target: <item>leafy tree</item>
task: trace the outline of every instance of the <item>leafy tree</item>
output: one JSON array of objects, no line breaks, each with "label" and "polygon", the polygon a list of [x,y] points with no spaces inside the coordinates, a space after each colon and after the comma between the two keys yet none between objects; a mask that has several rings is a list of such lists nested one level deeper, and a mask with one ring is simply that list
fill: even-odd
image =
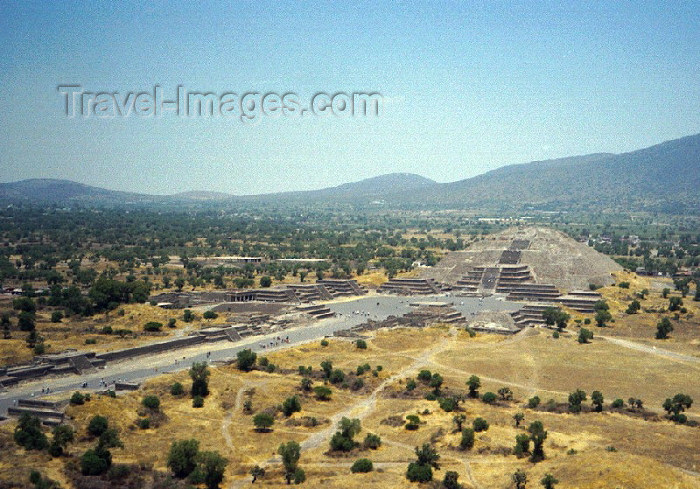
[{"label": "leafy tree", "polygon": [[440,457],[437,453],[435,449],[431,447],[429,443],[424,443],[421,448],[416,447],[415,451],[417,458],[416,462],[413,462],[409,464],[406,475],[407,479],[413,482],[428,482],[432,480],[432,468],[439,470],[440,466],[438,462]]},{"label": "leafy tree", "polygon": [[664,299],[668,297],[668,295],[671,291],[670,288],[664,288],[662,292],[662,296]]},{"label": "leafy tree", "polygon": [[582,408],[581,407],[582,402],[586,400],[587,397],[585,392],[579,389],[576,390],[569,395],[568,401],[569,403],[569,411],[573,413],[580,413]]},{"label": "leafy tree", "polygon": [[365,340],[361,339],[360,339],[356,341],[356,347],[359,349],[367,349],[367,344]]},{"label": "leafy tree", "polygon": [[538,407],[541,401],[539,397],[538,396],[534,396],[528,400],[528,407],[532,409],[534,409]]},{"label": "leafy tree", "polygon": [[641,305],[639,301],[635,299],[629,305],[626,311],[626,314],[634,314],[638,312],[641,308]]},{"label": "leafy tree", "polygon": [[331,383],[333,384],[337,384],[342,383],[345,379],[345,375],[342,370],[338,369],[334,369],[328,378]]},{"label": "leafy tree", "polygon": [[330,444],[331,451],[344,451],[346,452],[351,450],[358,445],[353,439],[355,435],[361,431],[360,419],[351,419],[343,417],[338,425],[339,431],[336,432],[331,439]]},{"label": "leafy tree", "polygon": [[301,411],[301,404],[299,399],[297,395],[285,399],[282,405],[282,410],[285,416],[289,417],[295,412]]},{"label": "leafy tree", "polygon": [[540,483],[543,487],[545,489],[554,489],[555,485],[559,482],[555,477],[548,473],[546,473],[544,477],[541,479]]},{"label": "leafy tree", "polygon": [[669,333],[673,331],[673,327],[670,321],[667,317],[664,317],[657,325],[656,339],[667,339]]},{"label": "leafy tree", "polygon": [[566,313],[559,308],[548,307],[543,311],[542,315],[547,325],[551,326],[556,325],[559,330],[563,330],[566,326],[569,319],[570,319],[570,315]]},{"label": "leafy tree", "polygon": [[72,395],[70,399],[70,404],[73,405],[83,405],[85,402],[85,396],[81,393],[77,391],[72,394]]},{"label": "leafy tree", "polygon": [[20,417],[17,425],[14,431],[14,441],[19,445],[23,447],[27,450],[44,450],[49,446],[47,438],[41,429],[41,423],[38,417],[23,413]]},{"label": "leafy tree", "polygon": [[453,471],[447,471],[443,480],[443,486],[447,489],[462,489],[463,486],[458,482],[459,473]]},{"label": "leafy tree", "polygon": [[202,451],[204,452],[199,452],[196,458],[197,466],[195,470],[197,480],[202,480],[208,489],[218,489],[220,484],[223,479],[225,468],[228,463],[229,462],[216,451]]},{"label": "leafy tree", "polygon": [[57,425],[53,431],[53,438],[49,448],[50,455],[54,457],[58,457],[62,455],[68,443],[74,441],[74,431],[69,425]]},{"label": "leafy tree", "polygon": [[432,378],[432,372],[431,374],[430,370],[427,370],[423,369],[425,370],[421,370],[417,376],[418,380],[424,383],[428,383],[430,382]]},{"label": "leafy tree", "polygon": [[438,373],[434,373],[431,378],[431,379],[429,383],[429,387],[433,388],[433,392],[436,396],[439,395],[440,389],[444,381],[443,377]]},{"label": "leafy tree", "polygon": [[381,445],[381,439],[379,435],[368,433],[365,438],[363,445],[365,448],[374,449],[378,449]]},{"label": "leafy tree", "polygon": [[524,415],[522,412],[518,412],[513,415],[513,418],[515,422],[515,426],[518,427],[519,427],[520,423],[524,420]]},{"label": "leafy tree", "polygon": [[100,475],[106,472],[111,465],[111,455],[109,450],[98,448],[94,449],[89,449],[81,456],[80,460],[81,474],[91,476]]},{"label": "leafy tree", "polygon": [[681,423],[685,423],[687,419],[683,412],[691,407],[693,402],[692,398],[686,394],[678,393],[672,398],[667,398],[664,402],[662,406],[669,415],[671,420]]},{"label": "leafy tree", "polygon": [[257,413],[253,418],[253,422],[256,431],[265,432],[270,431],[270,427],[275,423],[275,417],[268,413]]},{"label": "leafy tree", "polygon": [[98,437],[102,435],[109,427],[108,421],[106,417],[99,415],[95,415],[97,416],[92,417],[87,427],[88,433],[94,437]]},{"label": "leafy tree", "polygon": [[468,450],[472,448],[474,444],[475,440],[475,433],[474,429],[470,428],[464,428],[461,432],[460,448],[464,450]]},{"label": "leafy tree", "polygon": [[543,424],[539,421],[535,421],[529,425],[528,431],[530,434],[530,438],[533,443],[533,451],[530,460],[534,463],[544,460],[545,456],[543,444],[549,434],[544,429]]},{"label": "leafy tree", "polygon": [[478,389],[480,388],[481,384],[479,377],[473,374],[466,383],[469,389],[469,397],[474,398],[478,398],[479,396]]},{"label": "leafy tree", "polygon": [[457,432],[461,432],[462,430],[463,424],[466,420],[466,416],[464,414],[461,414],[453,416],[452,420],[453,422],[456,426],[456,430]]},{"label": "leafy tree", "polygon": [[183,313],[183,321],[187,323],[194,321],[195,317],[194,313],[190,310],[189,309],[185,309]]},{"label": "leafy tree", "polygon": [[202,317],[205,319],[210,320],[216,319],[218,316],[219,315],[215,312],[210,310],[205,312],[204,312]]},{"label": "leafy tree", "polygon": [[415,389],[417,386],[417,384],[415,380],[413,379],[409,379],[406,383],[406,390],[410,392],[411,391],[415,390]]},{"label": "leafy tree", "polygon": [[333,368],[332,362],[329,360],[323,360],[325,361],[321,362],[320,366],[324,373],[326,378],[330,378]]},{"label": "leafy tree", "polygon": [[260,478],[264,477],[266,472],[265,469],[257,465],[255,465],[251,470],[250,474],[253,478],[252,483],[256,482],[258,478]]},{"label": "leafy tree", "polygon": [[260,278],[260,286],[264,288],[267,288],[271,286],[272,284],[272,278],[266,275]]},{"label": "leafy tree", "polygon": [[617,398],[611,403],[611,407],[613,408],[617,408],[618,409],[624,407],[624,401],[621,399]]},{"label": "leafy tree", "polygon": [[367,473],[373,471],[373,466],[372,461],[366,458],[362,458],[355,461],[351,467],[351,473]]},{"label": "leafy tree", "polygon": [[294,441],[290,441],[285,444],[281,444],[278,449],[278,453],[281,457],[285,471],[285,477],[288,485],[294,478],[298,468],[298,463],[301,453],[300,445]]},{"label": "leafy tree", "polygon": [[683,304],[682,299],[681,297],[674,296],[669,298],[669,305],[668,310],[671,311],[676,311],[680,309],[680,308]]},{"label": "leafy tree", "polygon": [[237,353],[237,365],[238,369],[247,372],[253,369],[257,358],[257,354],[250,349],[243,349]]},{"label": "leafy tree", "polygon": [[204,404],[204,399],[205,398],[200,395],[196,395],[193,397],[192,406],[194,408],[202,408]]},{"label": "leafy tree", "polygon": [[502,401],[509,401],[513,399],[513,394],[512,390],[508,387],[503,387],[498,390],[498,394]]},{"label": "leafy tree", "polygon": [[34,313],[30,312],[22,311],[18,316],[18,326],[21,331],[30,332],[35,331],[35,317]]},{"label": "leafy tree", "polygon": [[529,453],[530,443],[530,436],[526,434],[523,433],[516,435],[516,444],[514,450],[515,455],[519,458],[523,457],[525,454]]},{"label": "leafy tree", "polygon": [[454,397],[450,397],[448,398],[439,398],[438,401],[441,408],[442,409],[446,412],[451,412],[457,409],[458,405],[457,401]]},{"label": "leafy tree", "polygon": [[300,382],[300,388],[304,391],[309,392],[312,390],[313,382],[310,378],[306,377],[303,377]]},{"label": "leafy tree", "polygon": [[167,465],[172,471],[175,476],[179,478],[184,478],[190,475],[195,469],[197,465],[197,456],[199,452],[199,442],[195,439],[174,441],[171,445],[167,460]]},{"label": "leafy tree", "polygon": [[578,343],[582,344],[586,344],[590,342],[593,338],[593,333],[589,330],[585,328],[581,328],[579,332],[578,339]]},{"label": "leafy tree", "polygon": [[51,317],[51,322],[54,323],[60,323],[64,316],[62,311],[53,311]]},{"label": "leafy tree", "polygon": [[596,390],[592,392],[591,397],[592,403],[594,407],[594,411],[597,412],[602,412],[603,408],[603,404],[604,400],[603,396],[601,392]]},{"label": "leafy tree", "polygon": [[600,310],[596,312],[595,319],[596,323],[598,327],[605,327],[607,322],[609,322],[612,318],[612,316],[608,310]]},{"label": "leafy tree", "polygon": [[527,481],[527,476],[525,472],[521,469],[517,469],[515,473],[512,474],[511,479],[515,485],[516,489],[525,489]]},{"label": "leafy tree", "polygon": [[210,373],[206,362],[195,362],[188,371],[189,375],[192,380],[191,394],[193,398],[198,396],[203,398],[209,395],[208,380]]}]

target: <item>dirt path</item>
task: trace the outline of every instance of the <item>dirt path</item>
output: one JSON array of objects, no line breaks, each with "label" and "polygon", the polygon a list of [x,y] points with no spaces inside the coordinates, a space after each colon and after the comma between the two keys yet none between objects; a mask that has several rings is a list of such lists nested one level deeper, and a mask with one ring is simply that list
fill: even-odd
[{"label": "dirt path", "polygon": [[[450,340],[456,336],[457,330],[453,328],[450,332],[450,337],[444,338],[441,342],[426,349],[409,365],[381,382],[371,393],[368,397],[331,416],[328,428],[312,434],[300,444],[302,451],[306,451],[317,448],[328,441],[337,429],[337,425],[343,417],[353,417],[361,420],[368,416],[374,408],[379,395],[386,387],[399,380],[425,365],[429,364],[432,356],[445,350],[450,343]],[[234,479],[229,486],[230,489],[237,489],[247,482],[242,479]],[[282,462],[278,456],[270,458],[260,465],[264,467]]]},{"label": "dirt path", "polygon": [[673,360],[692,363],[696,364],[700,364],[700,357],[696,357],[678,353],[663,349],[623,339],[600,335],[596,335],[597,338],[602,338],[611,343],[627,348]]}]

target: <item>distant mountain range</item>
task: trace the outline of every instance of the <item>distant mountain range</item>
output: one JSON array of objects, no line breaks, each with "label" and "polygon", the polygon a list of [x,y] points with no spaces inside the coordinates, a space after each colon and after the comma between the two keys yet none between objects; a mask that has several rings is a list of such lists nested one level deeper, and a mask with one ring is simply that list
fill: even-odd
[{"label": "distant mountain range", "polygon": [[264,204],[269,203],[284,203],[305,205],[320,204],[352,204],[356,206],[376,206],[435,209],[522,210],[642,210],[700,214],[700,133],[632,152],[620,154],[595,154],[506,166],[475,177],[449,183],[439,183],[415,174],[395,173],[319,190],[244,196],[236,196],[218,192],[199,191],[162,196],[113,191],[65,180],[35,179],[0,184],[0,202],[7,204],[36,204],[100,206],[105,205],[160,205],[203,204],[220,205],[242,203]]}]

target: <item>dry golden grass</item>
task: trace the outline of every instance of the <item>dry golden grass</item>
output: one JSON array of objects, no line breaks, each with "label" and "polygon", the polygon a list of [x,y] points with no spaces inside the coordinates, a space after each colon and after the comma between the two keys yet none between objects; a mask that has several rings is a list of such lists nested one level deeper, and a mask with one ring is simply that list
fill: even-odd
[{"label": "dry golden grass", "polygon": [[[577,387],[602,390],[608,403],[615,397],[643,397],[647,406],[658,407],[662,399],[681,390],[700,400],[698,387],[688,380],[697,376],[697,368],[599,341],[580,346],[571,338],[552,339],[549,333],[519,338],[467,334],[442,326],[422,329],[397,329],[376,331],[368,341],[368,350],[357,349],[350,340],[332,339],[326,348],[315,342],[268,354],[268,359],[279,367],[278,373],[241,372],[230,366],[212,369],[210,395],[201,409],[192,408],[190,396],[174,397],[168,392],[173,381],[179,381],[188,389],[191,383],[186,372],[162,375],[145,383],[140,390],[115,399],[98,397],[82,406],[70,407],[67,412],[79,435],[69,452],[79,454],[95,443],[86,434],[87,422],[96,414],[106,415],[119,430],[126,448],[112,450],[116,462],[139,462],[164,471],[169,444],[178,439],[197,438],[202,449],[217,450],[229,460],[223,488],[236,481],[238,487],[279,487],[284,484],[280,463],[273,461],[280,443],[292,440],[302,443],[317,433],[325,436],[302,452],[300,464],[308,476],[304,487],[343,488],[351,487],[416,488],[404,476],[408,462],[414,460],[413,447],[432,441],[441,456],[442,470],[434,474],[440,480],[448,469],[457,471],[465,488],[501,489],[508,486],[511,474],[518,468],[526,470],[532,488],[547,471],[560,479],[559,489],[646,488],[669,487],[683,489],[698,487],[698,478],[684,473],[679,469],[700,470],[700,429],[675,425],[665,420],[653,422],[621,414],[604,413],[560,414],[525,409],[521,403],[535,392],[545,401],[551,397],[560,400]],[[494,407],[472,399],[461,404],[468,425],[477,415],[490,421],[489,431],[477,434],[474,449],[465,452],[458,449],[460,435],[453,430],[452,413],[443,412],[436,402],[422,399],[428,387],[420,387],[415,398],[404,397],[405,378],[414,376],[424,367],[445,377],[445,392],[465,392],[465,381],[472,372],[482,377],[482,392],[510,384],[517,400]],[[297,365],[309,365],[318,373],[320,362],[327,359],[347,373],[364,363],[384,366],[377,376],[365,372],[365,387],[356,392],[334,386],[331,401],[322,402],[300,391]],[[380,434],[383,444],[378,450],[357,450],[345,456],[328,454],[329,420],[342,414],[362,417],[362,432],[355,438],[360,441],[370,432]],[[25,476],[30,466],[45,467],[46,474],[61,481],[61,463],[39,453],[27,456],[10,441],[12,424],[0,425],[3,453],[0,459],[0,480]],[[547,460],[535,465],[506,453],[524,427],[514,428],[513,413],[525,412],[524,426],[539,418],[550,433],[545,445]],[[272,409],[291,395],[300,395],[302,411],[287,418],[278,412],[271,433],[255,432],[251,414],[243,413],[243,400],[251,399],[254,412]],[[140,401],[149,394],[158,395],[165,418],[160,426],[143,431],[134,424],[145,413]],[[415,432],[381,422],[388,417],[418,414],[423,423]],[[350,464],[362,456],[374,461],[376,470],[369,474],[350,474]],[[268,466],[268,474],[254,486],[250,485],[249,469],[256,464]],[[320,424],[308,428],[294,421],[313,416]]]}]

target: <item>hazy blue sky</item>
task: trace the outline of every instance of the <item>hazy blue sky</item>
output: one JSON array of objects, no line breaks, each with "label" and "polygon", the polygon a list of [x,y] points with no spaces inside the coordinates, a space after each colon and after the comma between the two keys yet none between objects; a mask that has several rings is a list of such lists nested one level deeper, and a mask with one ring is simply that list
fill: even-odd
[{"label": "hazy blue sky", "polygon": [[[38,177],[63,178],[114,189],[163,194],[204,188],[240,194],[324,187],[390,172],[414,172],[443,182],[463,179],[506,164],[596,152],[623,152],[700,132],[700,2],[413,2],[316,3],[278,0],[225,3],[194,2],[133,4],[126,2],[0,2],[0,182]],[[161,117],[65,118],[63,97],[55,87],[62,84],[79,84],[87,91],[127,92],[149,90],[159,83],[168,97],[180,83],[191,91],[298,93],[303,104],[314,92],[377,91],[385,97],[384,113],[378,118],[261,118],[257,124],[244,124],[237,119]]]}]

